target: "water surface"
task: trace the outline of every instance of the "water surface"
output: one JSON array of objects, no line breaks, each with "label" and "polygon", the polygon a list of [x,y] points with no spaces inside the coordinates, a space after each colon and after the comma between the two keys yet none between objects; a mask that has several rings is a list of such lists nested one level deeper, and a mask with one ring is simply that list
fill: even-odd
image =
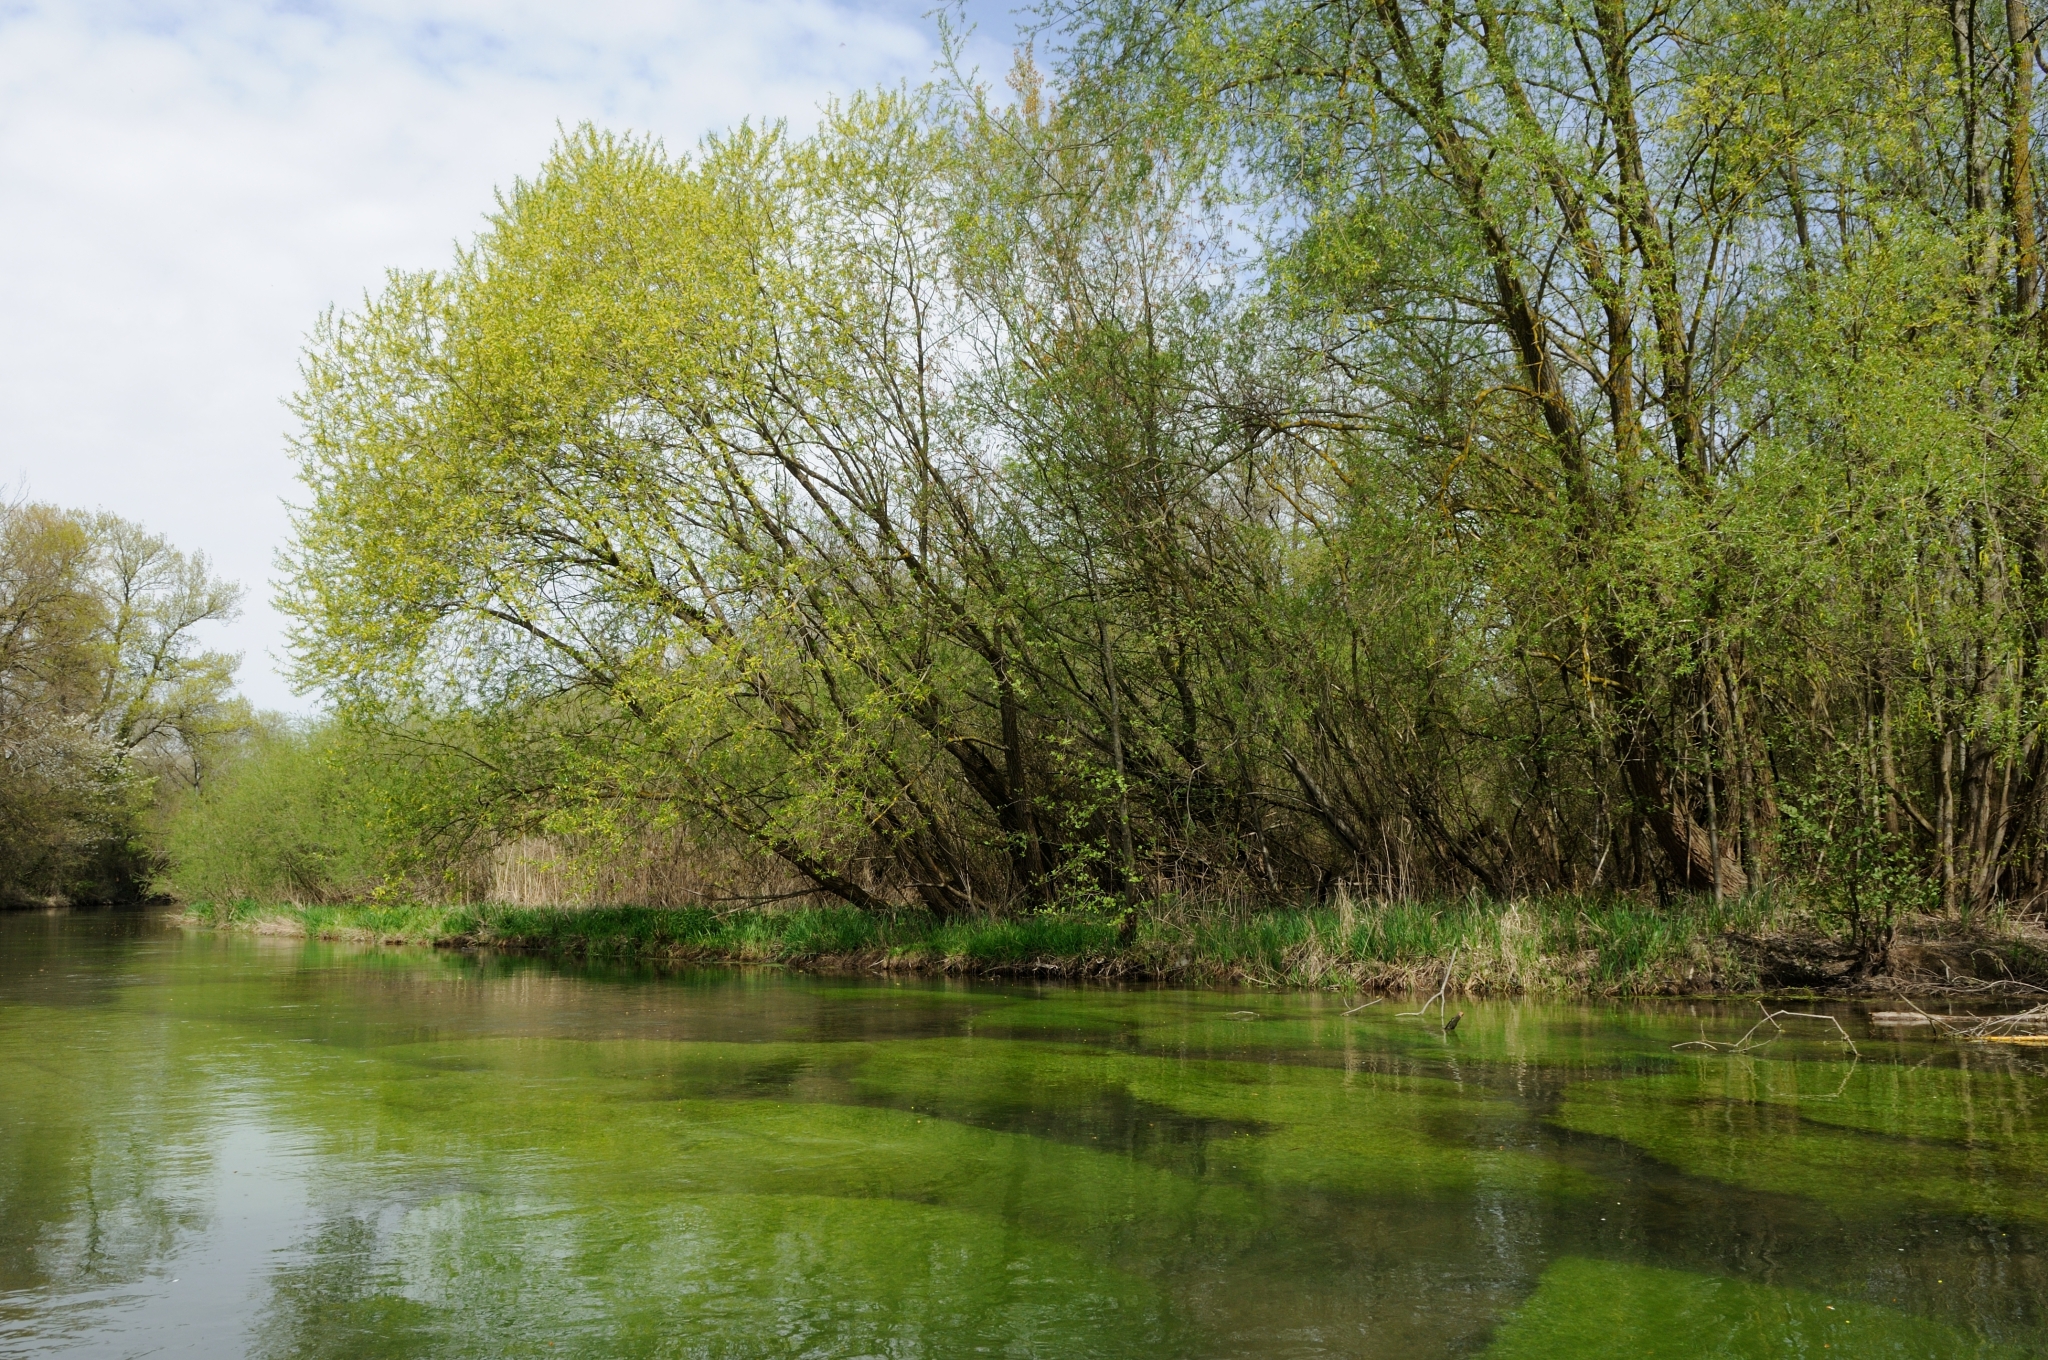
[{"label": "water surface", "polygon": [[769,972],[654,972],[188,932],[137,914],[0,915],[0,1355],[1198,1357],[2003,1356],[2048,1355],[2048,1056],[1877,1035],[1843,1007],[1860,1059],[1814,1027],[1742,1058],[1673,1049],[1686,1038],[1739,1035],[1757,1012],[1734,1005],[1471,1003],[1457,1032],[1332,997],[795,977]]}]

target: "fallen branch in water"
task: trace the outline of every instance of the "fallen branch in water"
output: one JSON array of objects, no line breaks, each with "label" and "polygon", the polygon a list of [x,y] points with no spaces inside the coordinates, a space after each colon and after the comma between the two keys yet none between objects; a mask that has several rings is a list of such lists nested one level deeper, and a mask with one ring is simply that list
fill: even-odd
[{"label": "fallen branch in water", "polygon": [[2018,1031],[2039,1031],[2048,1028],[2048,1003],[2013,1014],[1987,1017],[1967,1026],[1952,1027],[1947,1031],[1960,1038],[1980,1040],[2018,1038]]},{"label": "fallen branch in water", "polygon": [[1345,1016],[1349,1016],[1376,1005],[1380,1004],[1387,998],[1377,997],[1371,1000],[1341,1012]]},{"label": "fallen branch in water", "polygon": [[1416,1012],[1396,1013],[1396,1018],[1406,1018],[1425,1017],[1432,1003],[1438,1005],[1440,1016],[1444,1006],[1444,999],[1461,945],[1454,948],[1447,965],[1443,980],[1437,993]]},{"label": "fallen branch in water", "polygon": [[1961,1027],[1951,1020],[1934,1016],[1927,1012],[1910,999],[1902,995],[1898,998],[1906,1005],[1925,1023],[1933,1026],[1938,1033],[1950,1033]]},{"label": "fallen branch in water", "polygon": [[2048,1004],[2038,1005],[2027,1010],[2005,1015],[1976,1018],[1967,1022],[1931,1015],[1904,996],[1899,999],[1911,1009],[1911,1014],[1896,1012],[1877,1013],[1872,1016],[1873,1024],[1928,1024],[1941,1036],[1964,1039],[2008,1041],[2029,1036],[2017,1032],[2048,1030]]},{"label": "fallen branch in water", "polygon": [[[1799,1018],[1824,1022],[1834,1026],[1848,1050],[1860,1059],[1860,1054],[1851,1037],[1836,1017],[1824,1014],[1766,1010],[1762,1018],[1733,1044],[1722,1044],[1702,1038],[1673,1045],[1674,1050],[1697,1047],[1716,1052],[1735,1054],[1751,1051],[1776,1041],[1785,1030],[1779,1023],[1780,1019]],[[1774,1030],[1770,1037],[1760,1042],[1752,1042],[1754,1035],[1767,1024]]]}]

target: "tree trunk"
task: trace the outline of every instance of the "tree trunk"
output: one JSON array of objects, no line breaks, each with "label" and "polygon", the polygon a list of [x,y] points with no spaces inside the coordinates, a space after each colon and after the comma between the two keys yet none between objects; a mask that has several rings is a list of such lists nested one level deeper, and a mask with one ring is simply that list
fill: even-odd
[{"label": "tree trunk", "polygon": [[2013,235],[2015,288],[2014,310],[2021,318],[2032,318],[2038,306],[2039,264],[2031,158],[2032,101],[2036,46],[2026,0],[2006,0],[2011,78],[2008,98],[2007,213]]}]

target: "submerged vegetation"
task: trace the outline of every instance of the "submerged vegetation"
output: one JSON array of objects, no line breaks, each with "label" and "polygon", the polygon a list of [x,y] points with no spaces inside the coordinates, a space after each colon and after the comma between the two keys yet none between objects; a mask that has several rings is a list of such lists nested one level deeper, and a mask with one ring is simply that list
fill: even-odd
[{"label": "submerged vegetation", "polygon": [[[12,1335],[67,1353],[115,1350],[160,1320],[210,1354],[661,1357],[684,1338],[737,1355],[1337,1356],[1361,1360],[1663,1356],[2019,1357],[2048,1351],[2048,1132],[2040,1062],[2024,1049],[1949,1044],[1867,1025],[1854,1006],[1827,1006],[1856,1036],[1853,1054],[1829,1026],[1792,1026],[1768,1049],[1733,1058],[1691,1044],[1700,1033],[1733,1038],[1756,1021],[1753,1005],[1466,1002],[1458,1029],[1339,995],[824,977],[703,968],[648,986],[641,968],[563,969],[499,953],[367,950],[196,933],[133,944],[123,922],[0,920],[0,980],[22,1022],[0,1026],[0,1246],[14,1262]],[[83,976],[113,984],[58,990],[53,979]]]}]

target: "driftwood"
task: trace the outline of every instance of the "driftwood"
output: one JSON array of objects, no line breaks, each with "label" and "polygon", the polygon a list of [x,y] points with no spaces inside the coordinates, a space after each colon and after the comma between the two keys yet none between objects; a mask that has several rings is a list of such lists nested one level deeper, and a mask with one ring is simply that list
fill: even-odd
[{"label": "driftwood", "polygon": [[1383,997],[1376,997],[1371,1000],[1345,1010],[1342,1014],[1347,1017],[1381,1003],[1387,998]]},{"label": "driftwood", "polygon": [[1942,1036],[1971,1040],[2004,1042],[2031,1041],[2030,1031],[2048,1031],[2048,1004],[2038,1005],[2027,1010],[2006,1015],[1984,1017],[1966,1021],[1950,1017],[1938,1017],[1925,1012],[1908,998],[1900,997],[1904,1004],[1912,1008],[1910,1013],[1892,1012],[1874,1013],[1871,1018],[1874,1023],[1890,1025],[1927,1024]]},{"label": "driftwood", "polygon": [[[1850,1054],[1861,1057],[1851,1037],[1835,1016],[1823,1014],[1765,1010],[1763,1017],[1731,1045],[1705,1039],[1702,1026],[1702,1039],[1674,1044],[1673,1049],[1702,1048],[1715,1052],[1734,1054],[1749,1052],[1775,1042],[1785,1031],[1779,1020],[1795,1018],[1822,1022],[1833,1025]],[[1754,1037],[1766,1024],[1772,1027],[1772,1035],[1760,1041],[1754,1041]]]},{"label": "driftwood", "polygon": [[1969,1024],[1957,1025],[1952,1022],[1942,1027],[1945,1032],[1964,1039],[2010,1041],[2024,1036],[2026,1032],[2048,1030],[2048,1005],[2038,1005],[2028,1010],[2007,1015],[1986,1017]]},{"label": "driftwood", "polygon": [[1459,950],[1463,946],[1456,946],[1449,959],[1442,982],[1437,993],[1416,1012],[1396,1013],[1396,1018],[1407,1018],[1426,1017],[1431,1004],[1438,1005],[1440,1017],[1445,1006],[1444,1002],[1449,982],[1452,976]]},{"label": "driftwood", "polygon": [[1941,995],[1953,997],[1989,997],[2010,996],[2015,997],[2048,995],[2048,990],[2034,984],[2011,978],[1987,979],[1970,978],[1956,973],[1944,963],[1945,980],[1938,990]]}]

